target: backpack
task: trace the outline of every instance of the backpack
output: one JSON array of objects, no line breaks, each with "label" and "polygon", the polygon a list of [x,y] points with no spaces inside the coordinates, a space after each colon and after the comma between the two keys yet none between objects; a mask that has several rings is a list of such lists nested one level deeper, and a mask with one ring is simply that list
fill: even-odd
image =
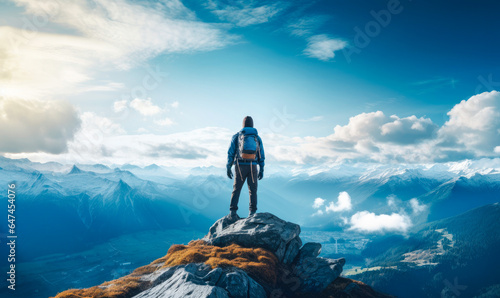
[{"label": "backpack", "polygon": [[254,160],[256,159],[257,151],[260,156],[259,142],[258,141],[257,135],[250,134],[248,135],[243,134],[245,133],[240,132],[238,138],[238,153],[241,159]]}]

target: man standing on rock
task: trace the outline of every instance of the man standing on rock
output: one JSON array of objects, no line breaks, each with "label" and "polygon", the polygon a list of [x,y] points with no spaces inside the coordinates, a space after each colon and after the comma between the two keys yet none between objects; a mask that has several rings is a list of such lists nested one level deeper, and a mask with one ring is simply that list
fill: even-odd
[{"label": "man standing on rock", "polygon": [[[235,177],[230,205],[230,217],[237,217],[238,203],[241,190],[246,179],[248,185],[250,198],[249,209],[249,216],[253,216],[257,209],[257,180],[263,179],[265,161],[265,156],[262,141],[257,131],[253,126],[253,120],[249,115],[243,119],[243,128],[232,137],[231,143],[228,151],[227,172],[227,176],[231,179],[234,177],[231,169],[233,164],[235,164]],[[257,163],[260,166],[257,172]]]}]

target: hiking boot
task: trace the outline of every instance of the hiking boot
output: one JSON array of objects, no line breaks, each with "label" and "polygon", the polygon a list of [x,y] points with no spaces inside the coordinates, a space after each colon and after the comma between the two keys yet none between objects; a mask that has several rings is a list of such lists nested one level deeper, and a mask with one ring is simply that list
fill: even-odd
[{"label": "hiking boot", "polygon": [[250,210],[249,212],[249,216],[247,217],[251,217],[255,215],[256,214],[256,210],[252,210],[254,211]]},{"label": "hiking boot", "polygon": [[236,210],[231,210],[229,216],[230,218],[235,219],[239,219],[239,217]]}]

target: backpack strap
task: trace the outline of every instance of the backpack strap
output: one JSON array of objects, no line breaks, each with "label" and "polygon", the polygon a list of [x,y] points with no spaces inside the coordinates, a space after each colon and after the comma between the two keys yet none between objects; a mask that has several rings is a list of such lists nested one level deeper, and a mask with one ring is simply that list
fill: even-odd
[{"label": "backpack strap", "polygon": [[237,166],[240,176],[241,180],[244,181],[243,177],[241,173],[240,165],[239,164],[238,159],[235,161],[237,162]]},{"label": "backpack strap", "polygon": [[256,146],[256,150],[259,157],[259,161],[261,157],[260,154],[260,143],[258,139],[257,135],[253,136],[255,137]]}]

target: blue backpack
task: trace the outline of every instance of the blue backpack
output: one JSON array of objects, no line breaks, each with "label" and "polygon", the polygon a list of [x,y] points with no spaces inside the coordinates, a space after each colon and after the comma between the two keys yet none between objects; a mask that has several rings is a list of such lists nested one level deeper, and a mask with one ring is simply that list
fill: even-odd
[{"label": "blue backpack", "polygon": [[240,132],[238,138],[238,155],[239,155],[241,159],[250,160],[255,160],[258,153],[260,155],[259,143],[258,140],[257,135],[253,134],[249,134],[247,135],[242,132]]}]

